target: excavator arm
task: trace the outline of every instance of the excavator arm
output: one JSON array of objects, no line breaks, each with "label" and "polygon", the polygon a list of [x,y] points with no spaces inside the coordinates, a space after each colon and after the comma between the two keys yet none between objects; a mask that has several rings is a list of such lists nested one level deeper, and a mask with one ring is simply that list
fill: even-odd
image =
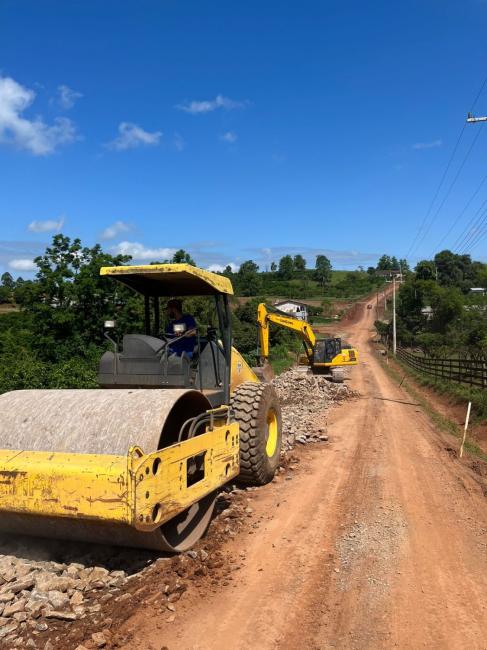
[{"label": "excavator arm", "polygon": [[302,339],[308,360],[312,359],[314,347],[316,343],[316,337],[310,325],[306,322],[296,318],[289,316],[277,311],[269,311],[265,303],[260,303],[257,312],[257,320],[259,328],[259,340],[261,356],[267,360],[269,356],[269,324],[273,323],[292,331],[298,335]]}]

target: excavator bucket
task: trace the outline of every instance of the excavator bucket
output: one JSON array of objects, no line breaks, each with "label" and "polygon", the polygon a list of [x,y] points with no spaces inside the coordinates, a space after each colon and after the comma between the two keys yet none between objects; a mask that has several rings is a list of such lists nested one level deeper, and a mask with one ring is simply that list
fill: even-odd
[{"label": "excavator bucket", "polygon": [[270,382],[275,378],[275,374],[273,369],[270,363],[266,359],[262,366],[251,367],[253,371],[260,381],[266,382]]}]

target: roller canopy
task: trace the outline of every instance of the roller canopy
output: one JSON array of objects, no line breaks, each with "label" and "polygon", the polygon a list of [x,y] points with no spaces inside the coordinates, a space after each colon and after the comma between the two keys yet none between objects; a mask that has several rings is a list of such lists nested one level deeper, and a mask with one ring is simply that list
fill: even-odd
[{"label": "roller canopy", "polygon": [[233,294],[233,289],[230,280],[223,276],[186,264],[157,264],[153,265],[131,266],[102,267],[99,275],[110,276],[123,283],[145,296],[173,296],[198,295]]}]

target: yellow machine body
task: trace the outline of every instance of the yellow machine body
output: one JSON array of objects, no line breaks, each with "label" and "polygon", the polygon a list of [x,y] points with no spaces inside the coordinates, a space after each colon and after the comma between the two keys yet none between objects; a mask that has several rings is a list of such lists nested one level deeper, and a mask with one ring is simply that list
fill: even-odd
[{"label": "yellow machine body", "polygon": [[[228,406],[222,405],[212,408],[206,397],[197,390],[150,390],[136,389],[112,390],[106,389],[63,391],[16,391],[0,396],[0,529],[8,532],[33,534],[167,550],[185,551],[203,534],[211,518],[216,490],[239,474],[239,423],[232,420]],[[114,277],[134,289],[153,296],[176,295],[219,295],[224,300],[234,292],[228,278],[185,264],[165,264],[139,267],[101,268],[101,275]],[[242,383],[259,381],[239,352],[232,347],[228,396]],[[193,420],[200,424],[186,439],[181,437]]]},{"label": "yellow machine body", "polygon": [[232,394],[239,384],[246,382],[252,382],[259,383],[260,380],[254,371],[247,363],[241,354],[232,346],[232,354],[230,387]]},{"label": "yellow machine body", "polygon": [[[239,428],[237,422],[215,427],[204,434],[150,454],[145,454],[137,447],[131,448],[126,456],[103,454],[77,454],[54,452],[11,450],[0,450],[0,501],[2,510],[13,513],[64,518],[77,518],[128,525],[140,531],[151,531],[239,474]],[[200,470],[202,479],[190,485],[187,463],[201,458]]]}]

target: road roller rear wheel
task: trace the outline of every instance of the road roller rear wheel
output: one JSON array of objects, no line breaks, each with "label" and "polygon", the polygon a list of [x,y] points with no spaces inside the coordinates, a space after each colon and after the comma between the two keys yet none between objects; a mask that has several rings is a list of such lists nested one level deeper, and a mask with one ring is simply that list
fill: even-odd
[{"label": "road roller rear wheel", "polygon": [[231,400],[231,406],[240,427],[240,470],[239,481],[249,485],[263,485],[271,481],[279,464],[282,435],[282,417],[278,397],[272,385],[267,383],[261,383],[245,382],[236,388]]}]

